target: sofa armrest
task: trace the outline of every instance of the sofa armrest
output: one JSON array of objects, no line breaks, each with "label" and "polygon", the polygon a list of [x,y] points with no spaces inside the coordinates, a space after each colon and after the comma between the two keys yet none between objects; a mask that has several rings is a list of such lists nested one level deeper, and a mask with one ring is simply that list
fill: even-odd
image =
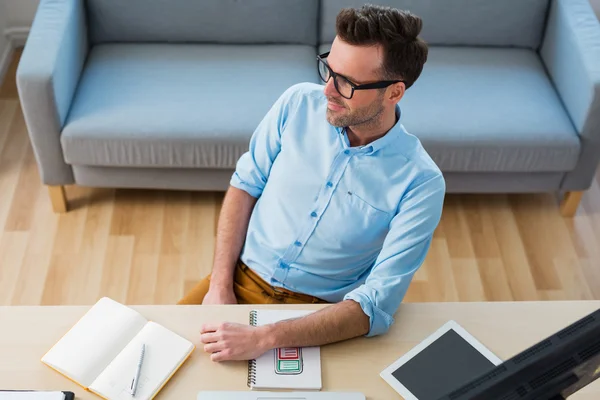
[{"label": "sofa armrest", "polygon": [[581,140],[581,154],[577,165],[574,170],[566,174],[562,184],[563,190],[585,190],[591,185],[600,157],[600,77],[600,24],[588,0],[552,0],[545,36],[540,51],[541,57]]},{"label": "sofa armrest", "polygon": [[588,0],[553,0],[551,6],[547,29],[540,52],[544,63],[565,106],[579,134],[600,142],[600,24]]},{"label": "sofa armrest", "polygon": [[87,31],[83,0],[42,0],[39,6],[24,49],[17,71],[17,87],[26,123],[43,182],[50,185],[61,185],[73,183],[73,175],[71,167],[65,163],[60,142],[60,137],[79,79],[88,50]]}]

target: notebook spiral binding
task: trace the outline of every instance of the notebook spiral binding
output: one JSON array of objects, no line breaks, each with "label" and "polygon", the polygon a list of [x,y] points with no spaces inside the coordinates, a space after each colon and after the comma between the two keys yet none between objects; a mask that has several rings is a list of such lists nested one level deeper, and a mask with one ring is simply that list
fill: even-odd
[{"label": "notebook spiral binding", "polygon": [[[256,382],[256,360],[254,359],[248,361],[248,381],[247,383],[248,387],[252,387]],[[249,314],[249,321],[251,326],[256,326],[257,324],[257,320],[258,316],[256,311],[252,310]]]}]

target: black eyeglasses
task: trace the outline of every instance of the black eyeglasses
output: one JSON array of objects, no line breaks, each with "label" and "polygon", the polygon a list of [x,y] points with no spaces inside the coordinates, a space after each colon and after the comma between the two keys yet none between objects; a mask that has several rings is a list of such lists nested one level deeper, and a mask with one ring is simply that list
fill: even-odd
[{"label": "black eyeglasses", "polygon": [[317,56],[318,62],[318,68],[320,77],[326,84],[332,76],[334,80],[334,85],[336,89],[341,96],[347,99],[352,99],[355,90],[364,90],[385,88],[396,83],[403,82],[405,81],[400,80],[380,81],[372,83],[357,85],[342,75],[335,73],[324,60],[329,54],[329,52],[327,52]]}]

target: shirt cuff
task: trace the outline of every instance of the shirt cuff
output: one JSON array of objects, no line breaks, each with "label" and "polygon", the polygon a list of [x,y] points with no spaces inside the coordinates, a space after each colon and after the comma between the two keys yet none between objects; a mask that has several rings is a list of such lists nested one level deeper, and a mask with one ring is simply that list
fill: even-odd
[{"label": "shirt cuff", "polygon": [[252,197],[259,198],[262,193],[264,187],[257,187],[250,184],[246,182],[241,179],[236,171],[232,176],[230,181],[230,185],[246,192],[252,196]]},{"label": "shirt cuff", "polygon": [[347,294],[344,298],[344,300],[352,300],[360,304],[363,311],[370,319],[370,330],[366,336],[370,337],[386,333],[395,321],[393,317],[376,306],[366,292],[370,291],[367,286],[364,285]]}]

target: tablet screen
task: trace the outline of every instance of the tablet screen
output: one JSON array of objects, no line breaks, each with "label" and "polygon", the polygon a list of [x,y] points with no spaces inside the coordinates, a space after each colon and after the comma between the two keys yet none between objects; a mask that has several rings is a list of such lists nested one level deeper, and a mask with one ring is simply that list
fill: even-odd
[{"label": "tablet screen", "polygon": [[436,400],[480,375],[493,369],[495,365],[454,330],[450,329],[441,336],[403,364],[390,373],[396,379],[419,400]]}]

